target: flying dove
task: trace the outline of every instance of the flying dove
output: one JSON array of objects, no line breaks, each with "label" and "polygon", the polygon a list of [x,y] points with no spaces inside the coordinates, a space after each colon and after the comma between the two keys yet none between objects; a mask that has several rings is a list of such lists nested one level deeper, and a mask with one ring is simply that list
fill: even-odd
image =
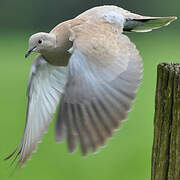
[{"label": "flying dove", "polygon": [[39,54],[32,65],[28,85],[28,101],[26,122],[23,136],[19,145],[16,149],[7,159],[15,155],[14,162],[18,157],[18,165],[21,166],[31,157],[32,153],[36,150],[38,142],[41,141],[43,135],[46,131],[59,103],[60,103],[55,130],[55,141],[60,142],[67,138],[68,148],[72,154],[79,143],[84,156],[91,152],[96,152],[100,146],[104,145],[109,137],[112,137],[114,130],[118,129],[122,121],[125,120],[135,98],[137,89],[141,81],[142,75],[142,61],[138,51],[135,46],[123,32],[147,32],[167,25],[176,19],[176,17],[151,17],[138,15],[115,6],[99,6],[86,11],[75,18],[59,24],[49,33],[40,32],[31,36],[29,40],[29,49],[25,57],[27,57],[33,52],[38,52]]}]

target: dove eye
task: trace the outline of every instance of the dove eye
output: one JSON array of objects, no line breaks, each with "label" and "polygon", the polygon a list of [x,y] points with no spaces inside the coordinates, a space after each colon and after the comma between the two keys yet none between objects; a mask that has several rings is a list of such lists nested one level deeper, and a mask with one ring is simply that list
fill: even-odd
[{"label": "dove eye", "polygon": [[41,44],[42,42],[42,40],[39,40],[38,43]]}]

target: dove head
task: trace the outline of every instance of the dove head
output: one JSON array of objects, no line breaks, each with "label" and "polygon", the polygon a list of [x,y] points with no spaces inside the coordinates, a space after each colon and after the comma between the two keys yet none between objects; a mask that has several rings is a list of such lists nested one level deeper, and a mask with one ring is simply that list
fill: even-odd
[{"label": "dove head", "polygon": [[32,52],[36,52],[41,53],[50,51],[52,49],[56,48],[56,36],[52,34],[41,32],[39,33],[37,33],[33,35],[29,38],[29,47],[28,51],[25,56],[26,57],[28,57]]}]

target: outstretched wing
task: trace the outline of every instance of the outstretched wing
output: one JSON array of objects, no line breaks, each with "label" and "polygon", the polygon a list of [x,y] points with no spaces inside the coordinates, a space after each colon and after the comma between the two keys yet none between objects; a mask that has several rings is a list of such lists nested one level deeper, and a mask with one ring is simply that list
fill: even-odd
[{"label": "outstretched wing", "polygon": [[28,158],[30,158],[31,154],[36,150],[38,142],[41,140],[43,134],[47,131],[48,125],[51,120],[53,114],[56,110],[56,106],[58,105],[61,95],[63,92],[66,81],[66,75],[67,69],[64,67],[59,67],[53,66],[47,63],[41,55],[39,55],[33,64],[31,70],[28,86],[28,100],[27,115],[25,128],[23,137],[21,142],[19,146],[7,159],[13,156],[12,155],[16,153],[15,161],[19,155],[19,165],[23,165]]},{"label": "outstretched wing", "polygon": [[107,138],[112,136],[114,130],[119,128],[120,122],[126,118],[136,94],[137,89],[141,79],[142,73],[142,65],[141,58],[133,43],[131,43],[127,36],[123,35],[116,29],[109,24],[105,23],[101,24],[95,23],[97,24],[88,24],[74,28],[73,31],[73,43],[72,54],[68,66],[68,79],[61,102],[56,127],[56,140],[61,141],[62,139],[60,135],[62,128],[66,130],[68,145],[70,152],[73,152],[79,142],[83,153],[85,156],[89,150],[96,152],[99,146],[104,145]]}]

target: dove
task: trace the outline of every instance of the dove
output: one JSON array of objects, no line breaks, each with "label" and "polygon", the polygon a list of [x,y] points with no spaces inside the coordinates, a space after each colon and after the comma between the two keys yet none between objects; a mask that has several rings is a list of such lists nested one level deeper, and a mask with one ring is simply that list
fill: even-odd
[{"label": "dove", "polygon": [[137,90],[141,81],[143,68],[142,60],[136,47],[123,32],[147,32],[167,25],[176,19],[176,17],[155,17],[143,16],[135,14],[116,6],[109,5],[107,6],[101,6],[90,9],[84,12],[73,19],[68,20],[59,24],[48,33],[42,32],[37,33],[31,36],[29,40],[29,48],[25,56],[26,58],[33,53],[39,53],[32,65],[27,89],[28,100],[26,122],[23,136],[19,144],[13,153],[8,156],[6,160],[14,157],[13,162],[17,160],[17,165],[22,166],[31,157],[32,153],[36,151],[38,143],[42,140],[42,136],[48,130],[48,126],[51,121],[53,114],[58,111],[55,129],[55,141],[60,142],[66,139],[69,152],[73,153],[79,144],[83,155],[87,155],[98,151],[100,147],[105,145],[108,138],[112,137],[115,130],[119,129],[121,122],[127,118],[128,113],[131,109],[136,96]]}]

